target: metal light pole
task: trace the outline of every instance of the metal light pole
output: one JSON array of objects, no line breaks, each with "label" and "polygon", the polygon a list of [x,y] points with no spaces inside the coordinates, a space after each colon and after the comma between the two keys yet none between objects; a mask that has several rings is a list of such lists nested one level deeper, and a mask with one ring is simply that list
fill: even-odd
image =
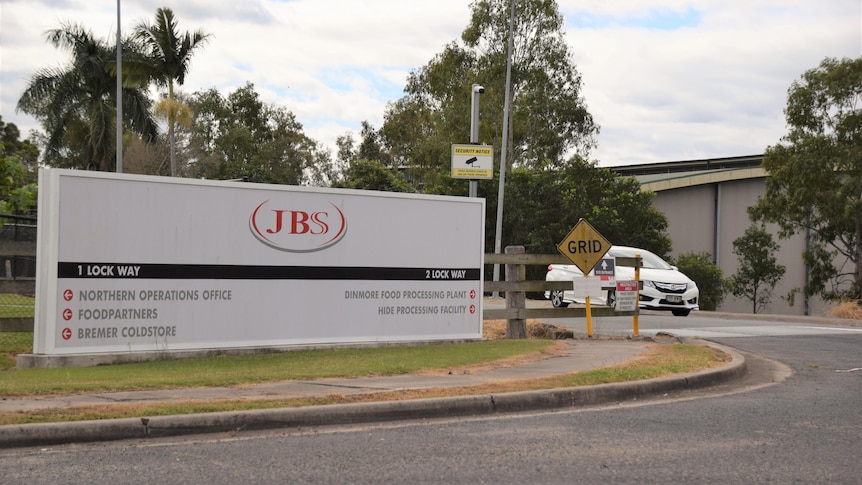
[{"label": "metal light pole", "polygon": [[[511,74],[511,70],[513,43],[513,32],[516,0],[511,0],[507,60],[505,94],[502,133],[503,139],[501,149],[499,186],[498,191],[497,212],[495,238],[495,254],[501,254],[502,226],[504,199],[504,192],[508,138],[509,118],[510,108]],[[493,281],[500,281],[500,265],[495,263],[493,271]],[[498,296],[496,292],[493,296]]]},{"label": "metal light pole", "polygon": [[122,128],[123,122],[122,99],[122,79],[121,30],[120,25],[121,17],[120,0],[117,0],[117,23],[116,46],[117,81],[116,92],[116,173],[123,173],[122,148]]},{"label": "metal light pole", "polygon": [[[471,116],[470,139],[470,143],[475,145],[479,144],[479,101],[480,95],[485,91],[484,87],[478,84],[473,84],[471,92]],[[478,179],[469,179],[469,197],[474,198],[478,196]]]}]

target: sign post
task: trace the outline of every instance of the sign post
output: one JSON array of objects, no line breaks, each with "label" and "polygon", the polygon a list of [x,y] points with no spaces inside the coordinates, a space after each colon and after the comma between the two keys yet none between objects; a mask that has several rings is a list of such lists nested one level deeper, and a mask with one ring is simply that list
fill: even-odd
[{"label": "sign post", "polygon": [[471,110],[470,145],[452,145],[452,178],[469,178],[469,198],[478,198],[478,179],[493,179],[493,147],[483,146],[477,151],[479,143],[479,95],[485,92],[485,88],[478,84],[473,84],[471,90]]},{"label": "sign post", "polygon": [[[639,336],[639,315],[637,311],[639,304],[639,288],[641,287],[638,286],[635,298],[635,308],[636,312],[633,316],[633,334],[635,337]],[[635,281],[639,286],[640,277],[641,254],[636,254],[637,263],[635,267]]]},{"label": "sign post", "polygon": [[[582,217],[574,227],[558,246],[558,250],[580,269],[586,278],[589,274],[610,248],[610,242],[605,238]],[[592,327],[591,308],[589,295],[585,299],[587,328],[588,337],[592,337]]]}]

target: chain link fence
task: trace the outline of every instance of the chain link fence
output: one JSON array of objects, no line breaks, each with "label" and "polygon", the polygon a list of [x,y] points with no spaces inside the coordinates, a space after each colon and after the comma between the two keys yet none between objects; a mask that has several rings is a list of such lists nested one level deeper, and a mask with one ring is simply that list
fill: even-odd
[{"label": "chain link fence", "polygon": [[35,299],[33,295],[27,295],[3,293],[0,297],[0,369],[15,366],[14,355],[21,353],[32,353],[33,339],[33,318],[35,306]]},{"label": "chain link fence", "polygon": [[33,343],[33,320],[35,308],[36,244],[36,215],[8,214],[0,214],[0,369],[14,366],[14,354],[31,352]]}]

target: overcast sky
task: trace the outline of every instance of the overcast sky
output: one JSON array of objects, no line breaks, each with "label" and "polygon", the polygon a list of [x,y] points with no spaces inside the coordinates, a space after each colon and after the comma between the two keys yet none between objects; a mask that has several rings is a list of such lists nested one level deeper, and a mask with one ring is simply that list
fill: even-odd
[{"label": "overcast sky", "polygon": [[[598,148],[590,156],[606,166],[760,154],[786,132],[783,110],[789,85],[826,57],[857,57],[862,55],[862,0],[558,0],[567,38],[583,81],[583,93],[590,111],[601,127]],[[142,20],[152,23],[157,7],[172,7],[182,32],[203,29],[214,36],[194,57],[183,89],[186,93],[216,87],[224,94],[251,81],[266,102],[289,108],[303,125],[307,135],[335,151],[335,137],[350,132],[357,136],[363,119],[380,128],[387,102],[401,98],[407,74],[429,62],[449,41],[458,40],[470,17],[469,0],[200,0],[166,1],[122,0],[120,26],[125,33]],[[24,136],[37,125],[31,118],[15,112],[16,103],[33,73],[41,68],[60,66],[70,55],[47,44],[44,33],[66,21],[84,24],[99,38],[114,39],[117,22],[117,1],[104,0],[2,0],[0,7],[0,114],[5,122],[17,123]]]}]

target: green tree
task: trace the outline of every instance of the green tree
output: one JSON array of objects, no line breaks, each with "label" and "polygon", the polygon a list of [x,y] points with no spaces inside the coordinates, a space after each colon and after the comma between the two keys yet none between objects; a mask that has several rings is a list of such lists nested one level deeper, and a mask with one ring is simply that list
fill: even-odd
[{"label": "green tree", "polygon": [[504,245],[524,245],[528,253],[557,253],[557,245],[581,218],[587,219],[601,234],[614,244],[644,248],[666,258],[672,243],[666,232],[667,218],[652,206],[653,193],[641,191],[636,178],[620,176],[608,168],[598,167],[595,162],[588,162],[575,156],[561,167],[534,168],[520,167],[514,169],[507,181],[507,210],[504,214],[503,229]]},{"label": "green tree", "polygon": [[190,101],[194,119],[188,135],[189,141],[184,156],[188,163],[184,170],[188,176],[221,179],[234,179],[245,178],[253,182],[301,185],[329,185],[335,176],[329,153],[321,149],[316,142],[305,135],[302,126],[289,110],[262,102],[252,83],[247,84],[224,97],[215,89],[193,94]]},{"label": "green tree", "polygon": [[0,143],[3,143],[2,155],[8,157],[16,157],[32,177],[31,181],[36,182],[36,171],[38,167],[39,150],[36,144],[29,140],[20,140],[20,131],[15,123],[4,123],[0,115]]},{"label": "green tree", "polygon": [[[38,149],[32,142],[25,140],[20,140],[20,132],[14,123],[5,124],[0,116],[0,214],[17,214],[29,212],[36,208],[37,192],[37,184],[36,161],[38,157]],[[1,227],[6,219],[0,219]]]},{"label": "green tree", "polygon": [[167,97],[159,103],[158,109],[162,112],[167,121],[170,156],[171,176],[177,176],[175,148],[175,131],[177,123],[189,119],[188,107],[175,99],[174,84],[183,85],[193,55],[206,41],[211,35],[200,30],[182,33],[177,30],[177,22],[171,8],[159,8],[156,12],[154,24],[143,22],[134,28],[136,37],[144,43],[152,70],[151,74],[159,85],[167,88]]},{"label": "green tree", "polygon": [[356,157],[355,142],[351,132],[348,132],[343,135],[337,136],[336,141],[337,150],[336,157],[336,163],[345,169],[349,166]]},{"label": "green tree", "polygon": [[785,266],[778,264],[774,254],[780,247],[773,241],[772,236],[763,226],[751,225],[743,235],[733,241],[733,253],[738,256],[739,266],[736,273],[728,279],[728,286],[733,295],[751,301],[753,313],[759,313],[770,303],[774,287],[783,276],[786,270]]},{"label": "green tree", "polygon": [[[44,160],[49,165],[63,166],[105,171],[111,169],[115,160],[116,86],[116,49],[103,40],[96,38],[82,26],[67,23],[47,32],[47,39],[54,47],[70,51],[73,59],[67,66],[42,69],[32,76],[25,91],[18,102],[17,109],[34,116],[42,125],[46,133]],[[149,141],[157,138],[157,125],[151,114],[151,102],[142,86],[128,83],[122,89],[124,123],[133,131]],[[135,58],[140,56],[140,46],[129,39],[122,43],[123,57]]]},{"label": "green tree", "polygon": [[161,136],[157,141],[148,143],[138,136],[126,134],[123,141],[124,150],[123,161],[123,170],[125,173],[164,176],[170,176],[169,157],[169,148],[166,140]]},{"label": "green tree", "polygon": [[818,294],[826,300],[839,300],[846,297],[862,300],[862,109],[862,57],[854,59],[824,59],[817,68],[805,72],[789,89],[785,115],[789,130],[780,143],[766,149],[762,166],[769,172],[765,193],[749,211],[753,219],[776,223],[782,239],[801,232],[808,234],[809,244],[802,256],[811,271],[809,281],[802,290],[807,295]]},{"label": "green tree", "polygon": [[727,290],[722,270],[714,262],[709,252],[688,252],[680,255],[673,264],[684,274],[690,278],[697,284],[699,291],[699,309],[709,311],[714,311],[721,305]]},{"label": "green tree", "polygon": [[396,192],[413,192],[413,188],[399,173],[395,172],[389,167],[379,161],[360,159],[351,163],[345,174],[344,180],[333,185],[333,187]]},{"label": "green tree", "polygon": [[[5,186],[0,187],[0,213],[5,214],[26,214],[31,213],[35,216],[35,210],[37,206],[38,186],[36,182],[14,187],[9,187]],[[20,162],[11,157],[0,158],[0,176],[5,177],[10,173],[14,173],[21,169]],[[0,219],[0,227],[5,223],[5,219]]]},{"label": "green tree", "polygon": [[356,154],[356,158],[363,160],[371,160],[378,161],[385,165],[391,165],[392,161],[391,157],[384,147],[379,131],[375,130],[373,126],[365,120],[361,124],[362,128],[360,134],[361,141]]},{"label": "green tree", "polygon": [[[480,0],[473,3],[470,23],[462,34],[463,43],[475,56],[480,83],[497,87],[496,92],[504,94],[505,71],[510,19],[510,7],[514,2],[515,16],[513,39],[511,97],[513,110],[511,131],[513,135],[512,160],[528,165],[535,165],[548,161],[564,163],[568,153],[573,150],[585,157],[595,145],[598,129],[587,109],[581,93],[581,77],[576,68],[571,51],[564,35],[564,17],[560,14],[556,0]],[[492,111],[498,116],[492,123],[497,128],[502,124],[502,109]],[[502,96],[498,96],[498,106],[502,108]]]},{"label": "green tree", "polygon": [[[469,141],[471,85],[476,82],[486,88],[481,97],[479,143],[493,144],[497,154],[501,147],[510,0],[478,0],[471,4],[471,20],[461,36],[462,43],[451,42],[426,65],[410,74],[405,90],[406,95],[388,106],[380,133],[396,166],[408,166],[417,187],[424,187],[426,192],[443,192],[438,187],[447,187],[451,144]],[[587,109],[581,94],[581,81],[563,34],[563,19],[554,0],[523,0],[516,2],[511,91],[510,144],[506,164],[537,167],[563,164],[573,151],[585,157],[594,145],[598,129]]]},{"label": "green tree", "polygon": [[[652,206],[653,192],[642,192],[635,177],[622,177],[607,168],[598,167],[594,162],[587,162],[576,156],[561,166],[540,168],[516,167],[507,178],[507,209],[504,214],[502,246],[523,244],[528,254],[558,254],[557,246],[581,217],[587,219],[601,234],[614,244],[644,248],[665,258],[670,251],[671,242],[667,232],[667,218]],[[495,234],[494,221],[486,221],[486,247],[493,247]],[[543,279],[542,268],[530,267],[527,279]],[[487,213],[495,211],[495,200],[488,200]],[[496,179],[488,182],[497,183]]]}]

